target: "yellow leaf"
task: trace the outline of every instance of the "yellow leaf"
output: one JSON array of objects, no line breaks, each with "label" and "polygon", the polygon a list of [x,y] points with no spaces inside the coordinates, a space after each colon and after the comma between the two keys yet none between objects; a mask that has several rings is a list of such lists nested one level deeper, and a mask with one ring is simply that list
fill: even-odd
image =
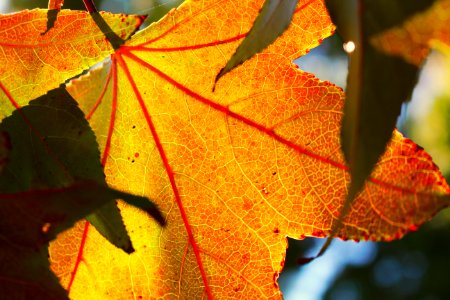
[{"label": "yellow leaf", "polygon": [[434,43],[442,43],[450,47],[450,15],[448,12],[450,9],[450,0],[438,0],[428,9],[424,12],[415,15],[406,21],[400,26],[388,30],[372,38],[371,41],[377,48],[387,53],[403,57],[406,61],[416,65],[420,65],[428,54]]},{"label": "yellow leaf", "polygon": [[[30,11],[26,10],[14,14],[0,15],[0,86],[0,120],[9,115],[16,108],[58,86],[96,63],[101,61],[113,52],[113,48],[87,12],[64,10],[60,11],[54,27],[47,32],[47,10],[36,9]],[[127,38],[139,27],[143,20],[138,16],[115,15],[110,13],[102,13],[103,18],[120,37]]]}]

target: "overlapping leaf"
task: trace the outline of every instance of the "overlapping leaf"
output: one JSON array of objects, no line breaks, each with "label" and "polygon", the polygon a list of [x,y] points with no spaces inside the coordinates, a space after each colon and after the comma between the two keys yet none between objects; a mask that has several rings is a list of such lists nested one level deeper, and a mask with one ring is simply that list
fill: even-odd
[{"label": "overlapping leaf", "polygon": [[437,0],[430,8],[423,12],[419,13],[407,20],[401,25],[381,33],[377,36],[372,38],[371,43],[382,51],[391,54],[400,56],[408,62],[419,66],[423,61],[435,43],[441,43],[450,47],[450,16],[448,12],[450,9],[450,0]]},{"label": "overlapping leaf", "polygon": [[[105,170],[109,184],[156,200],[167,217],[168,227],[162,231],[153,221],[143,221],[140,212],[126,206],[121,210],[137,251],[129,257],[104,242],[98,233],[83,224],[59,238],[50,248],[53,267],[74,299],[179,297],[187,299],[210,298],[280,298],[276,280],[283,265],[287,236],[296,238],[327,235],[344,199],[349,178],[339,146],[339,129],[344,96],[341,89],[296,69],[290,60],[306,53],[334,29],[320,1],[310,1],[295,12],[293,24],[285,34],[267,49],[221,79],[212,92],[215,77],[249,29],[263,1],[187,1],[160,22],[141,32],[115,54],[110,64],[73,83],[69,89],[87,115],[106,158]],[[338,235],[342,238],[384,240],[394,239],[415,228],[448,203],[449,188],[428,155],[421,148],[394,132],[394,138],[363,192],[356,200]]]},{"label": "overlapping leaf", "polygon": [[56,277],[50,270],[48,258],[48,242],[54,239],[58,233],[71,227],[77,221],[95,211],[119,198],[141,205],[146,203],[148,211],[154,211],[155,207],[148,207],[148,199],[117,191],[92,181],[79,181],[72,185],[57,189],[48,188],[20,193],[10,194],[0,193],[0,231],[3,245],[0,250],[1,261],[0,276],[0,291],[2,296],[8,299],[68,299],[66,290],[61,287]]},{"label": "overlapping leaf", "polygon": [[[63,10],[59,13],[54,27],[47,32],[47,10],[38,9],[30,11],[25,11],[0,16],[0,34],[2,38],[0,42],[0,120],[11,114],[15,107],[26,104],[30,100],[44,94],[49,90],[57,87],[66,80],[79,74],[83,70],[102,60],[113,52],[113,48],[87,12]],[[122,38],[128,38],[141,25],[143,18],[138,16],[116,15],[103,12],[102,16],[112,29]],[[14,99],[15,103],[11,103],[10,98]]]},{"label": "overlapping leaf", "polygon": [[[83,115],[70,96],[63,88],[58,88],[35,100],[31,101],[29,105],[16,112],[10,117],[4,119],[0,126],[0,131],[4,131],[12,141],[10,148],[12,148],[6,169],[0,176],[0,193],[7,193],[25,192],[30,190],[48,188],[60,188],[69,186],[78,180],[89,180],[94,181],[101,185],[106,185],[105,178],[100,160],[100,155],[94,135]],[[113,201],[86,218],[112,243],[128,253],[134,251],[128,236],[118,209]]]},{"label": "overlapping leaf", "polygon": [[49,0],[48,4],[47,17],[47,27],[45,32],[40,35],[45,34],[53,28],[54,28],[57,17],[64,3],[64,0]]},{"label": "overlapping leaf", "polygon": [[297,6],[298,0],[278,0],[274,1],[270,0],[266,0],[254,22],[254,24],[233,55],[217,76],[216,81],[230,71],[264,49],[271,44],[287,29],[291,22],[293,14]]},{"label": "overlapping leaf", "polygon": [[333,21],[336,25],[338,31],[346,42],[352,43],[356,47],[349,54],[349,74],[347,79],[346,98],[341,133],[341,143],[344,156],[348,164],[352,179],[348,194],[349,204],[363,187],[390,140],[403,102],[409,100],[417,80],[419,71],[418,66],[413,65],[396,56],[386,54],[373,47],[370,40],[385,29],[398,24],[416,11],[424,10],[432,1],[413,2],[409,3],[399,0],[356,1],[347,1],[325,0],[327,8]]},{"label": "overlapping leaf", "polygon": [[[2,247],[0,249],[0,295],[6,299],[67,299],[67,292],[60,286],[56,277],[50,270],[48,258],[48,242],[54,239],[58,233],[71,227],[77,221],[88,216],[99,230],[113,243],[124,250],[130,252],[131,244],[114,200],[121,198],[133,205],[141,207],[161,220],[161,216],[154,205],[146,199],[110,189],[105,184],[99,154],[93,133],[76,104],[64,89],[57,89],[31,102],[2,121],[0,127],[0,234]],[[2,156],[5,148],[7,156]],[[107,214],[108,219],[103,218]]]}]

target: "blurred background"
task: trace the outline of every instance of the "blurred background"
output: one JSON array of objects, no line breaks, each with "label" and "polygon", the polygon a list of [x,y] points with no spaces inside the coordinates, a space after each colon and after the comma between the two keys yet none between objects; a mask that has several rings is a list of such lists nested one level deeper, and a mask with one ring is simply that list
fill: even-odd
[{"label": "blurred background", "polygon": [[[289,248],[287,252],[285,268],[278,280],[286,300],[301,300],[330,299],[334,300],[381,299],[408,299],[441,300],[450,299],[450,209],[445,209],[430,222],[424,225],[416,232],[410,233],[401,240],[387,243],[358,242],[336,240],[324,256],[303,267],[297,264],[298,259],[315,255],[323,243],[323,239],[307,238],[301,241],[289,239]],[[428,58],[423,67],[418,84],[415,89],[411,101],[404,106],[398,124],[400,131],[420,145],[430,154],[448,181],[450,176],[450,57],[437,50],[434,50]],[[320,79],[330,81],[344,88],[347,74],[347,57],[342,48],[342,40],[336,35],[327,39],[318,47],[305,56],[295,61],[301,69],[313,73]],[[182,0],[95,0],[98,9],[119,13],[148,14],[147,24],[157,20],[173,7],[177,6]],[[34,7],[46,8],[49,0],[0,0],[0,13],[6,13]],[[85,9],[81,0],[66,0],[63,8]]]}]

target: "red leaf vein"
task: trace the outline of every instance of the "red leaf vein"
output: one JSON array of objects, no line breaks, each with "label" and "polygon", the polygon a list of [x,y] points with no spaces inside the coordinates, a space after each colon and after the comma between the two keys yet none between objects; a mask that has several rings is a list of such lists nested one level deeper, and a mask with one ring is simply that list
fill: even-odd
[{"label": "red leaf vein", "polygon": [[174,173],[171,167],[157,132],[149,112],[142,97],[126,64],[121,57],[119,51],[117,54],[117,61],[124,71],[131,85],[137,99],[140,105],[156,145],[163,163],[171,185],[175,198],[177,204],[188,235],[189,242],[193,249],[201,274],[205,286],[205,290],[209,299],[213,299],[211,291],[208,282],[205,270],[204,269],[200,255],[200,251],[194,236],[185,210],[175,180]]}]

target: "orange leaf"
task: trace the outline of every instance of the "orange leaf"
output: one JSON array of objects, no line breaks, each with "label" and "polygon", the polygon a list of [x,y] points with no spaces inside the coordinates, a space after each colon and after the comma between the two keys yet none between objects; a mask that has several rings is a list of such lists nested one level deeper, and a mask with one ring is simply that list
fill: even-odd
[{"label": "orange leaf", "polygon": [[372,39],[372,43],[379,49],[391,54],[397,55],[403,57],[406,61],[416,65],[421,64],[429,52],[429,49],[437,42],[450,46],[450,16],[448,12],[450,9],[450,0],[438,0],[426,11],[418,14],[409,19],[401,26],[390,29],[380,34]]},{"label": "orange leaf", "polygon": [[[66,80],[78,74],[83,70],[102,60],[114,51],[101,31],[87,12],[64,10],[60,12],[54,28],[43,34],[47,28],[47,10],[36,9],[7,15],[0,15],[0,34],[2,38],[0,42],[0,120],[11,113],[16,107],[24,105],[30,100],[44,94],[49,90],[57,87]],[[142,24],[142,18],[138,16],[115,15],[110,13],[101,14],[105,20],[116,33],[123,38],[127,38]]]},{"label": "orange leaf", "polygon": [[[339,133],[344,95],[341,89],[299,70],[291,63],[291,59],[306,53],[334,30],[321,0],[301,3],[294,16],[294,24],[271,46],[222,78],[212,92],[216,74],[232,54],[251,26],[263,1],[253,1],[250,6],[242,1],[197,1],[191,0],[167,15],[163,20],[141,32],[113,55],[110,63],[73,82],[68,88],[86,114],[99,140],[108,183],[116,188],[147,196],[158,204],[167,219],[167,227],[163,229],[131,207],[121,205],[123,216],[136,250],[134,254],[127,256],[111,246],[86,223],[79,223],[77,227],[61,236],[51,246],[52,266],[73,299],[107,299],[180,297],[184,299],[217,298],[263,299],[281,297],[276,280],[284,264],[287,237],[326,236],[339,213],[350,178],[340,150]],[[338,235],[343,239],[391,240],[413,230],[449,203],[447,196],[450,189],[428,155],[419,147],[395,132],[391,143],[361,195],[355,201]]]},{"label": "orange leaf", "polygon": [[49,10],[60,10],[64,2],[64,0],[49,0],[48,7]]}]

